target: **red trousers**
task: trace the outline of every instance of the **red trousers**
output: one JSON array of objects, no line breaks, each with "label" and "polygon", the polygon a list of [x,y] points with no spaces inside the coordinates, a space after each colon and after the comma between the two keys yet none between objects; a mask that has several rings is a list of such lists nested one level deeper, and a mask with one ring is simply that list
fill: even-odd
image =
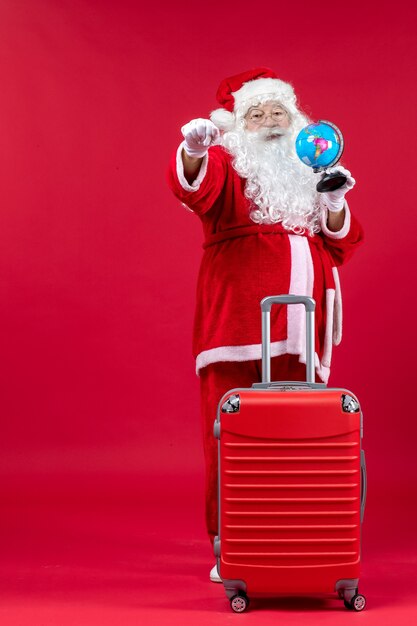
[{"label": "red trousers", "polygon": [[[209,536],[212,543],[218,532],[217,484],[218,468],[217,446],[218,441],[213,434],[213,428],[217,413],[218,404],[221,398],[228,390],[238,387],[248,388],[255,382],[261,382],[262,373],[261,360],[257,361],[231,362],[220,362],[211,364],[203,368],[200,372],[201,402],[202,408],[204,450],[206,470],[206,486],[205,493],[206,515],[206,524]],[[298,355],[285,354],[271,359],[271,381],[291,381],[295,380],[306,381],[306,367],[298,361]]]}]

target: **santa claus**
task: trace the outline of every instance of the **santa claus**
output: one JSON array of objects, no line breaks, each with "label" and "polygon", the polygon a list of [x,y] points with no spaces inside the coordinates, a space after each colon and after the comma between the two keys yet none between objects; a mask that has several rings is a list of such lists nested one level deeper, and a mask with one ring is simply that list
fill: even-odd
[{"label": "santa claus", "polygon": [[[292,85],[280,80],[269,68],[260,68],[223,80],[216,97],[223,107],[212,112],[211,119],[194,119],[181,128],[184,139],[173,157],[168,176],[172,191],[186,207],[200,218],[204,233],[204,252],[198,279],[193,345],[197,373],[200,377],[206,468],[206,521],[211,541],[217,533],[217,451],[213,428],[218,402],[227,390],[237,387],[248,387],[261,379],[261,343],[260,300],[268,295],[289,294],[312,296],[316,302],[315,357],[316,379],[327,383],[329,377],[332,347],[341,341],[342,321],[341,296],[337,267],[346,262],[362,239],[362,229],[347,205],[344,195],[356,184],[349,171],[340,167],[348,179],[345,185],[336,191],[318,194],[316,190],[317,175],[299,160],[295,151],[295,140],[300,130],[311,121],[299,110]],[[271,375],[273,380],[305,380],[305,314],[302,304],[271,309]],[[219,580],[215,566],[210,573],[211,580]]]}]

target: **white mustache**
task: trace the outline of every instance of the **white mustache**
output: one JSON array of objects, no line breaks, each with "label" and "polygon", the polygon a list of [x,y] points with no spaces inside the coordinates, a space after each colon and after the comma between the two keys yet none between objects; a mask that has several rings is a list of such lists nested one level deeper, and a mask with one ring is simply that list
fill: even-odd
[{"label": "white mustache", "polygon": [[283,136],[287,134],[288,134],[288,129],[283,128],[279,127],[274,127],[276,128],[261,128],[257,131],[255,133],[257,137],[263,139],[267,139],[272,138],[278,136]]}]

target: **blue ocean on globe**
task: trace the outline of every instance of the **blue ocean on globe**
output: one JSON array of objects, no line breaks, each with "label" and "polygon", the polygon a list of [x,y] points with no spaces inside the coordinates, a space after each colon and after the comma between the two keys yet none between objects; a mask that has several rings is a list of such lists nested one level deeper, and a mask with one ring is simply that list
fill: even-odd
[{"label": "blue ocean on globe", "polygon": [[343,139],[338,129],[324,122],[310,124],[301,130],[296,139],[296,152],[301,161],[307,165],[314,168],[325,168],[330,166],[337,161],[341,153],[341,143]]}]

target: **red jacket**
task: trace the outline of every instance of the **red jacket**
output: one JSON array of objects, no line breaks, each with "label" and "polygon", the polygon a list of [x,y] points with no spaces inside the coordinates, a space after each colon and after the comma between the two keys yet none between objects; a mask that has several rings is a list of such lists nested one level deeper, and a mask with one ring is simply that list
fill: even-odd
[{"label": "red jacket", "polygon": [[[260,301],[265,296],[291,293],[312,296],[316,302],[316,372],[326,383],[329,376],[332,345],[340,343],[342,320],[340,286],[336,267],[347,261],[363,238],[362,228],[346,206],[345,224],[336,234],[326,228],[327,212],[324,208],[321,218],[321,232],[313,236],[295,234],[279,225],[258,225],[251,221],[249,200],[244,196],[245,182],[233,168],[230,155],[220,146],[212,147],[204,159],[197,179],[190,186],[184,176],[181,156],[182,144],[172,159],[168,175],[169,185],[180,201],[201,219],[205,237],[204,250],[197,286],[197,304],[194,323],[193,346],[197,372],[210,363],[220,361],[241,361],[261,358],[261,326]],[[287,353],[300,355],[300,361],[305,362],[305,319],[302,304],[286,307],[274,307],[271,313],[271,356]]]}]

